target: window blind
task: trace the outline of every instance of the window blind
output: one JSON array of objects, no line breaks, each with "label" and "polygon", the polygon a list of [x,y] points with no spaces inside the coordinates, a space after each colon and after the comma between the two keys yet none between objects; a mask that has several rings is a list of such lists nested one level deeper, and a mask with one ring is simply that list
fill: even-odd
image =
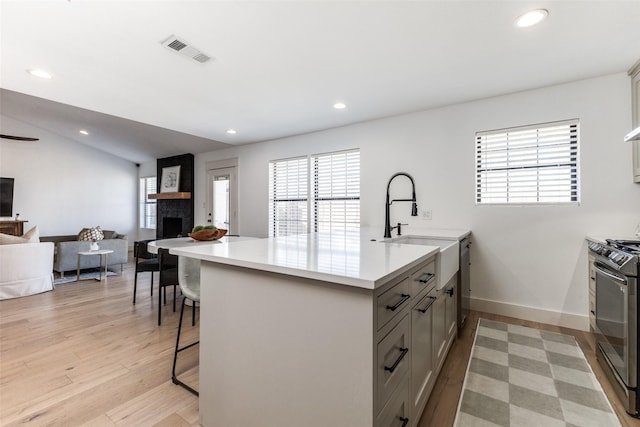
[{"label": "window blind", "polygon": [[329,231],[354,229],[360,226],[360,155],[359,150],[320,154],[306,157],[270,161],[269,168],[269,236],[281,236],[318,231]]},{"label": "window blind", "polygon": [[269,162],[269,203],[270,223],[269,236],[284,236],[292,234],[306,233],[308,229],[308,157],[296,158]]},{"label": "window blind", "polygon": [[579,164],[578,160],[579,138],[579,120],[570,120],[561,122],[476,133],[476,204],[533,204],[556,203],[579,203]]},{"label": "window blind", "polygon": [[156,177],[147,177],[143,178],[140,178],[139,199],[140,203],[139,210],[139,222],[140,228],[151,229],[156,229],[156,207],[157,205],[156,200],[149,199],[149,194],[154,194],[157,192],[156,181]]},{"label": "window blind", "polygon": [[360,151],[347,151],[318,155],[312,157],[314,173],[313,204],[313,223],[314,231],[330,231],[338,229],[358,228],[360,224]]}]

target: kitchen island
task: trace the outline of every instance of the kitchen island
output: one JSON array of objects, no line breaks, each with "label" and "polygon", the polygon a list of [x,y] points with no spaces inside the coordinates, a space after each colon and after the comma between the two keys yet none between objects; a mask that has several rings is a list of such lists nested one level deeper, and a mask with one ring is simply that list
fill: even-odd
[{"label": "kitchen island", "polygon": [[434,298],[436,247],[371,241],[369,234],[356,231],[327,234],[319,233],[172,249],[170,253],[201,259],[200,380],[200,421],[203,426],[253,426],[358,427],[416,425],[437,375],[431,342]]}]

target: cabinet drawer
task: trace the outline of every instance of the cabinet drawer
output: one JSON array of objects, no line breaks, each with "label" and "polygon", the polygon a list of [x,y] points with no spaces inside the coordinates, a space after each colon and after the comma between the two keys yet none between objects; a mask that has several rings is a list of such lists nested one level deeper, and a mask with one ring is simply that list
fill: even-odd
[{"label": "cabinet drawer", "polygon": [[401,312],[405,307],[409,306],[411,295],[409,289],[409,279],[404,279],[386,291],[377,298],[377,328],[379,329],[392,319],[395,316]]},{"label": "cabinet drawer", "polygon": [[406,377],[408,372],[410,355],[409,316],[407,315],[393,328],[391,332],[381,340],[377,347],[377,364],[376,368],[377,390],[377,400],[378,408],[381,408],[389,398],[391,394]]},{"label": "cabinet drawer", "polygon": [[376,421],[376,427],[405,427],[410,425],[409,418],[409,401],[407,380],[397,389],[386,404]]},{"label": "cabinet drawer", "polygon": [[410,275],[410,291],[412,296],[416,297],[421,292],[426,289],[432,289],[435,285],[436,281],[435,264],[435,260],[430,262]]}]

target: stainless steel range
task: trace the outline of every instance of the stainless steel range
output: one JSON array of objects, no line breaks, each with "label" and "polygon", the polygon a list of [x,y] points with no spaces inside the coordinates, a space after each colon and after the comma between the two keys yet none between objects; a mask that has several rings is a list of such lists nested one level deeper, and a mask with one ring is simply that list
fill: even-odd
[{"label": "stainless steel range", "polygon": [[606,244],[593,242],[589,244],[590,254],[594,256],[595,286],[595,313],[597,342],[596,355],[598,360],[624,405],[627,412],[632,415],[638,417],[640,408],[640,394],[638,390],[639,376],[638,332],[640,332],[638,310],[639,305],[638,290],[638,282],[640,266],[640,241],[607,239]]}]

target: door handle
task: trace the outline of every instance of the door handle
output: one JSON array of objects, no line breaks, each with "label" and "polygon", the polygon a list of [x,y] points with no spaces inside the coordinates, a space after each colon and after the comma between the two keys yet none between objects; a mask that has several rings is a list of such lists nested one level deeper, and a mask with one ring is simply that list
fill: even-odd
[{"label": "door handle", "polygon": [[624,279],[618,276],[608,272],[602,269],[599,265],[595,264],[594,266],[596,271],[610,278],[615,281],[623,284],[623,286],[627,285],[627,281]]}]

